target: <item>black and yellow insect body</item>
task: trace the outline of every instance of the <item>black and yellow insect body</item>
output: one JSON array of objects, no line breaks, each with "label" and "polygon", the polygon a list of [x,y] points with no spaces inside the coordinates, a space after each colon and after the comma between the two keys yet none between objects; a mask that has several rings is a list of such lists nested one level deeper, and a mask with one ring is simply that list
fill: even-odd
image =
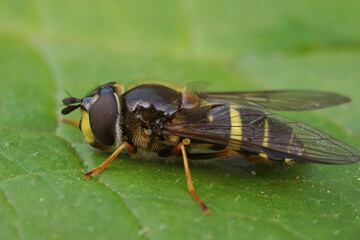
[{"label": "black and yellow insect body", "polygon": [[[341,104],[351,100],[341,95],[316,91],[274,91],[252,92],[226,92],[212,93],[173,89],[163,85],[153,84],[142,84],[123,92],[123,86],[113,82],[102,85],[86,97],[79,99],[72,97],[64,98],[63,102],[66,106],[61,113],[65,115],[80,107],[81,111],[81,122],[63,120],[79,127],[90,145],[101,150],[114,150],[113,154],[98,167],[86,173],[84,177],[88,179],[92,174],[102,171],[125,147],[133,153],[140,149],[150,152],[157,152],[159,156],[182,155],[186,174],[189,191],[206,214],[211,211],[196,194],[191,179],[188,160],[212,159],[227,156],[237,155],[249,161],[261,161],[277,163],[311,162],[327,164],[348,164],[360,161],[360,152],[340,141],[324,133],[305,124],[271,113],[266,110],[295,111],[312,110]],[[201,153],[193,150],[203,149]]]}]

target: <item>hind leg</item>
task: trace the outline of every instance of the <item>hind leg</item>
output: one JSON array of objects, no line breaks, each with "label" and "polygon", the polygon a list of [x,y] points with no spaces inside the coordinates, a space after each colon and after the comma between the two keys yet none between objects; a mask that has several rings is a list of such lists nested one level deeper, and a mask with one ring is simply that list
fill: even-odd
[{"label": "hind leg", "polygon": [[250,162],[264,162],[268,163],[270,160],[266,158],[264,158],[258,155],[248,154],[244,153],[240,151],[232,150],[227,150],[225,151],[216,152],[210,153],[188,153],[188,158],[192,160],[208,160],[225,157],[230,156],[238,156]]}]

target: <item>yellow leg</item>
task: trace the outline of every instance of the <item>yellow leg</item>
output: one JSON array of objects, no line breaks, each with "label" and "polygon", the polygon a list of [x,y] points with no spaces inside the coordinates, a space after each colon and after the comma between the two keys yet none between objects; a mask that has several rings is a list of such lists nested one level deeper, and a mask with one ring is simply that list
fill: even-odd
[{"label": "yellow leg", "polygon": [[[203,210],[205,214],[210,214],[211,212],[210,208],[207,207],[201,199],[196,193],[192,182],[191,175],[189,167],[188,161],[184,144],[181,142],[175,149],[176,149],[180,148],[182,153],[184,166],[186,179],[187,179],[188,189],[190,193]],[[173,151],[175,152],[177,150]]]},{"label": "yellow leg", "polygon": [[79,127],[79,121],[69,119],[65,118],[61,118],[60,117],[59,122],[66,123],[72,125],[76,127]]},{"label": "yellow leg", "polygon": [[121,151],[125,148],[127,148],[131,153],[135,152],[135,150],[133,146],[132,146],[127,142],[123,142],[123,144],[112,153],[100,166],[88,172],[84,175],[84,179],[88,180],[90,177],[92,175],[96,173],[100,172],[106,168]]}]

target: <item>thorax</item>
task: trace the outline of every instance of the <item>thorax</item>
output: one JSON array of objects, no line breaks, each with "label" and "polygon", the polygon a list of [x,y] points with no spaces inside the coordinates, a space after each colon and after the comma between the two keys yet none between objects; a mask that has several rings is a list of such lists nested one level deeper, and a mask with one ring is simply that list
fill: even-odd
[{"label": "thorax", "polygon": [[123,111],[124,116],[123,123],[123,139],[129,142],[135,146],[144,150],[154,152],[161,152],[172,148],[178,143],[179,139],[176,137],[163,135],[160,130],[167,123],[172,121],[176,115],[176,112],[181,108],[182,102],[182,96],[181,92],[175,90],[161,85],[149,84],[145,84],[134,88],[124,93],[122,97],[124,110]]}]

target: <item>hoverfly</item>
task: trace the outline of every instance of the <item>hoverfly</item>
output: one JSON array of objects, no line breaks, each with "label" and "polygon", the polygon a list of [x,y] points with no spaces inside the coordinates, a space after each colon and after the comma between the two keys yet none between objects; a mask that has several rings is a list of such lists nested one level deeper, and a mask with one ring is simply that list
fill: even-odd
[{"label": "hoverfly", "polygon": [[[237,155],[251,162],[263,161],[273,163],[279,163],[310,162],[328,164],[348,164],[360,161],[360,152],[348,145],[322,132],[303,123],[286,118],[267,111],[268,110],[296,111],[313,110],[349,102],[349,98],[336,94],[317,91],[299,91],[295,90],[277,91],[243,92],[204,92],[190,91],[185,89],[179,90],[157,84],[142,84],[124,91],[122,85],[115,82],[110,82],[99,86],[90,94],[80,99],[72,97],[64,98],[62,102],[67,106],[62,110],[62,114],[66,115],[78,108],[82,109],[80,122],[68,120],[63,121],[78,126],[84,135],[86,140],[92,147],[102,150],[110,150],[114,151],[100,166],[86,173],[83,178],[88,179],[92,175],[105,169],[112,160],[125,148],[133,154],[139,149],[151,152],[157,152],[159,156],[182,155],[189,192],[207,215],[211,211],[196,193],[192,183],[188,160],[212,159],[227,156]],[[200,148],[202,153],[196,152]]]}]

